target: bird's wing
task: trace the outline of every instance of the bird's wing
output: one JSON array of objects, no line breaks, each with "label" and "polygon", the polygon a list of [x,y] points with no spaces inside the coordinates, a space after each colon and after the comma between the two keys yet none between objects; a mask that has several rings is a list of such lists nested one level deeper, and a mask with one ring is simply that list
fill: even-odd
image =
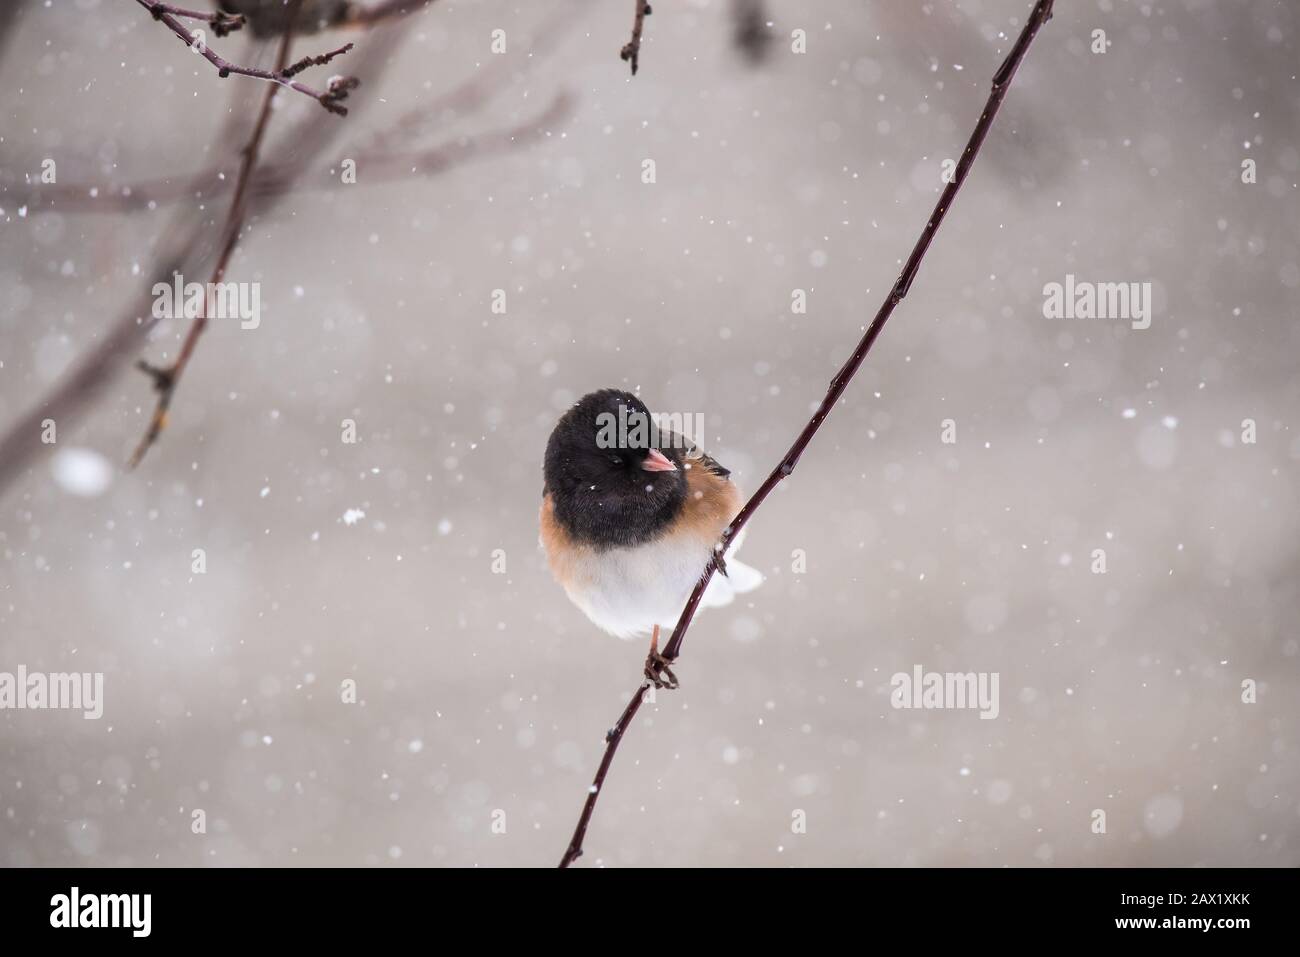
[{"label": "bird's wing", "polygon": [[706,453],[696,445],[690,442],[683,437],[673,432],[665,430],[662,434],[670,447],[684,449],[684,458],[688,461],[699,464],[713,474],[723,478],[729,478],[731,472],[714,458]]},{"label": "bird's wing", "polygon": [[715,459],[697,447],[693,447],[687,451],[687,458],[699,461],[704,468],[716,475],[723,478],[729,478],[731,472]]}]

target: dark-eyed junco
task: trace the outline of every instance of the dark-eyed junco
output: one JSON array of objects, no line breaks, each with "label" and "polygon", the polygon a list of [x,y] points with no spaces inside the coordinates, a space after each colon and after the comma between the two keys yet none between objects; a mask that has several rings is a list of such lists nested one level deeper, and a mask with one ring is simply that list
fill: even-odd
[{"label": "dark-eyed junco", "polygon": [[[573,602],[600,628],[623,639],[652,633],[651,660],[658,660],[657,639],[660,627],[672,627],[714,553],[722,532],[744,504],[728,470],[678,433],[657,429],[645,405],[634,394],[607,388],[585,396],[562,416],[549,438],[545,454],[540,539],[553,574]],[[733,559],[743,534],[731,546],[723,575],[714,575],[700,605],[721,606],[761,583],[761,573]],[[647,667],[647,676],[655,680],[655,670]],[[665,669],[672,688],[677,680]]]}]

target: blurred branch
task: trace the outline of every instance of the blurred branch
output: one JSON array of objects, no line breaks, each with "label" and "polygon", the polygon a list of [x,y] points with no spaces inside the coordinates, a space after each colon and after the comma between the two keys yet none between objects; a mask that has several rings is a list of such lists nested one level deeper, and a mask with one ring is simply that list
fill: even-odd
[{"label": "blurred branch", "polygon": [[[91,404],[117,376],[160,320],[152,316],[152,282],[171,281],[176,273],[201,268],[203,256],[200,252],[207,234],[206,225],[185,228],[191,212],[188,208],[179,211],[155,242],[153,247],[164,252],[145,273],[154,280],[145,284],[96,344],[45,394],[0,434],[0,494],[4,493],[40,453],[52,450],[40,440],[44,420],[56,421],[62,430],[87,412]],[[286,132],[277,152],[291,162],[297,156],[303,167],[313,157],[319,155],[347,125],[330,121],[314,110]],[[405,34],[391,25],[374,30],[358,53],[357,69],[373,84],[389,62]],[[288,190],[265,197],[254,197],[253,212],[264,213],[278,203]],[[229,113],[215,141],[220,145],[229,134],[235,114]]]},{"label": "blurred branch", "polygon": [[[555,95],[551,102],[541,114],[512,127],[465,137],[458,141],[410,153],[382,154],[359,153],[355,158],[366,184],[388,182],[412,176],[441,174],[461,165],[470,159],[514,151],[530,142],[548,135],[552,129],[572,116],[574,100],[569,93],[562,91]],[[268,178],[257,182],[254,187],[255,195],[266,196],[285,189],[306,190],[324,187],[324,183],[298,179],[286,184],[276,176],[279,167],[268,167]]]},{"label": "blurred branch", "polygon": [[358,3],[350,3],[342,22],[347,25],[358,26],[370,26],[382,21],[407,15],[428,6],[436,0],[384,0],[372,6],[368,6]]},{"label": "blurred branch", "polygon": [[[568,91],[559,91],[543,112],[518,124],[469,136],[421,150],[392,153],[361,151],[351,157],[357,164],[358,176],[357,185],[376,185],[417,176],[431,176],[449,172],[470,160],[511,152],[545,136],[572,116],[575,99]],[[258,201],[291,193],[306,192],[335,186],[334,180],[310,179],[303,177],[300,163],[267,162],[257,169],[249,186],[249,196]]]},{"label": "blurred branch", "polygon": [[634,22],[630,41],[622,47],[620,54],[621,60],[630,61],[631,72],[634,77],[638,69],[638,61],[641,44],[644,22],[644,18],[652,13],[648,0],[635,0]]},{"label": "blurred branch", "polygon": [[558,42],[569,37],[578,15],[592,5],[593,0],[576,0],[567,10],[544,21],[529,44],[522,48],[523,68],[516,68],[514,58],[492,57],[487,65],[451,90],[438,96],[433,102],[417,106],[407,111],[386,129],[375,135],[370,151],[376,153],[391,147],[400,140],[418,133],[422,124],[448,110],[457,111],[462,117],[472,115],[480,110],[505,88],[507,75],[514,69],[517,76],[524,76],[537,64],[544,61],[554,50]]},{"label": "blurred branch", "polygon": [[1052,16],[1053,0],[1037,0],[1016,42],[994,76],[988,100],[958,162],[952,179],[944,188],[896,282],[851,355],[831,381],[825,397],[785,455],[726,528],[712,560],[706,565],[684,608],[661,657],[652,655],[646,662],[647,673],[613,728],[606,735],[606,748],[571,839],[559,866],[565,869],[582,855],[584,838],[618,746],[641,705],[645,691],[658,682],[658,675],[679,657],[684,638],[705,591],[728,546],[779,483],[793,473],[799,459],[846,390],[898,303],[907,295],[929,247],[978,154],[1014,76],[1039,28]]},{"label": "blurred branch", "polygon": [[[223,231],[220,250],[207,287],[222,282],[232,254],[241,234],[247,212],[248,189],[270,118],[272,103],[278,90],[276,85],[266,89],[252,134],[242,153],[241,165]],[[168,411],[176,387],[207,324],[210,305],[205,296],[204,309],[193,321],[177,358],[169,367],[155,367],[140,359],[137,366],[152,378],[159,396],[149,425],[129,461],[129,468],[135,468],[158,438],[166,424]],[[286,73],[293,32],[292,23],[282,36],[276,56],[276,73]],[[297,13],[302,0],[290,0],[291,16]]]},{"label": "blurred branch", "polygon": [[[415,171],[439,172],[446,166],[457,165],[468,151],[484,155],[502,150],[501,136],[515,136],[519,142],[534,139],[542,126],[562,122],[571,111],[572,97],[560,93],[543,114],[506,132],[475,135],[457,143],[445,143],[426,149],[411,149],[409,144],[429,121],[452,109],[463,117],[475,114],[501,93],[511,76],[523,75],[550,55],[561,40],[568,38],[579,13],[591,6],[591,0],[580,0],[542,23],[531,43],[523,49],[522,68],[506,58],[496,57],[469,78],[433,100],[406,111],[385,128],[372,134],[369,144],[347,155],[367,167],[367,186]],[[217,166],[185,181],[172,176],[135,181],[127,184],[101,186],[84,182],[35,183],[33,192],[23,194],[22,201],[32,209],[57,209],[62,212],[118,213],[145,209],[180,200],[218,197],[230,188],[233,179]],[[313,183],[298,175],[297,162],[278,161],[260,164],[253,177],[252,194],[259,197],[279,195],[288,190],[312,188]],[[0,195],[16,192],[18,187],[0,187]]]},{"label": "blurred branch", "polygon": [[734,44],[751,64],[761,64],[767,57],[773,37],[767,28],[767,18],[764,6],[764,0],[732,0],[732,24]]},{"label": "blurred branch", "polygon": [[[471,135],[423,149],[387,152],[371,147],[353,153],[350,157],[367,173],[358,185],[375,185],[413,175],[442,173],[472,156],[493,155],[537,139],[573,115],[574,97],[566,91],[559,91],[541,114],[508,128]],[[218,196],[232,186],[231,180],[217,170],[208,170],[191,182],[178,182],[172,178],[141,181],[112,194],[100,194],[97,188],[72,184],[44,187],[39,198],[31,203],[33,209],[47,208],[70,212],[115,213],[135,211],[197,195]],[[289,193],[325,188],[326,182],[306,178],[301,163],[274,161],[258,165],[250,186],[251,195],[259,199]],[[335,159],[332,166],[337,167],[342,159]]]},{"label": "blurred branch", "polygon": [[14,25],[23,6],[25,0],[9,0],[0,7],[0,49],[10,37],[14,31]]},{"label": "blurred branch", "polygon": [[[292,65],[282,64],[272,71],[237,65],[221,57],[208,47],[200,35],[191,34],[178,17],[197,18],[210,22],[210,17],[220,17],[223,28],[214,27],[214,32],[238,29],[230,23],[242,24],[243,17],[219,13],[208,15],[179,9],[155,0],[137,0],[154,18],[162,22],[191,49],[196,51],[216,68],[220,77],[225,78],[232,73],[268,81],[291,89],[317,100],[328,111],[346,117],[348,110],[340,104],[361,82],[354,76],[333,77],[322,92],[291,78],[309,67],[326,64],[336,57],[351,50],[354,44],[349,43],[337,49],[318,56],[305,58]],[[301,0],[293,4],[293,9],[297,10]]]},{"label": "blurred branch", "polygon": [[[437,0],[384,0],[369,4],[352,0],[304,0],[301,15],[296,18],[295,31],[298,35],[313,34],[328,29],[354,27],[365,28],[417,12],[431,5]],[[218,6],[241,16],[248,22],[254,35],[262,38],[281,35],[288,25],[284,0],[217,0]]]}]

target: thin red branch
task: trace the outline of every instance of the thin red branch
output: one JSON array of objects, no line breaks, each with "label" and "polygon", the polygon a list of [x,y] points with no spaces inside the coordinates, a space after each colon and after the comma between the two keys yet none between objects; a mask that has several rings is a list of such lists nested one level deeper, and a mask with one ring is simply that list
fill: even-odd
[{"label": "thin red branch", "polygon": [[[848,360],[831,381],[824,399],[785,455],[723,533],[717,557],[705,567],[662,654],[669,665],[679,657],[683,641],[704,592],[728,546],[779,483],[793,473],[799,459],[845,391],[898,303],[906,296],[931,243],[976,158],[1012,80],[1038,30],[1052,15],[1053,0],[1037,0],[1014,46],[993,77],[991,93],[957,165],[955,175],[942,192],[899,277]],[[559,866],[565,869],[582,855],[585,835],[618,746],[652,681],[643,680],[614,728],[606,735],[606,749],[569,844]],[[652,665],[655,675],[663,669],[661,664]]]},{"label": "thin red branch", "polygon": [[[168,5],[154,0],[136,0],[156,19],[164,23],[190,49],[195,50],[217,69],[220,77],[226,77],[233,73],[263,80],[283,86],[315,99],[328,111],[343,116],[347,115],[347,108],[340,104],[361,83],[356,77],[346,76],[331,79],[325,90],[318,90],[292,78],[293,74],[313,64],[301,62],[294,65],[293,72],[286,70],[287,64],[281,64],[271,71],[238,65],[224,59],[188,30],[178,17],[192,15],[188,12],[177,14]],[[351,49],[351,43],[317,59],[324,64],[334,57]]]}]

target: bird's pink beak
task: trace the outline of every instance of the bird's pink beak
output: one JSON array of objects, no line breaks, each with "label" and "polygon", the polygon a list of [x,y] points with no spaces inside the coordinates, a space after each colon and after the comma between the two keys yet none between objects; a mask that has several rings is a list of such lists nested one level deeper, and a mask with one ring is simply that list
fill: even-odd
[{"label": "bird's pink beak", "polygon": [[677,467],[673,462],[657,449],[651,448],[645,460],[642,464],[641,468],[646,471],[653,472],[659,472],[676,471]]}]

